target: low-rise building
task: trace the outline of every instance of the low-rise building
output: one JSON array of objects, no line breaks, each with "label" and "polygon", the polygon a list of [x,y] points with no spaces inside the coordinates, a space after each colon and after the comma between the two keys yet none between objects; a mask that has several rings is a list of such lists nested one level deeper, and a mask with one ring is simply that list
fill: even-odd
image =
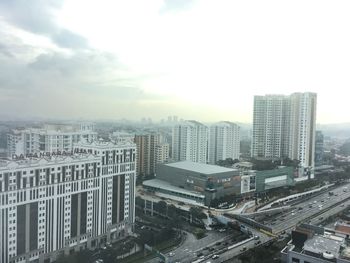
[{"label": "low-rise building", "polygon": [[[156,178],[159,180],[164,181],[178,188],[199,193],[205,196],[205,203],[209,204],[211,200],[232,194],[241,194],[241,181],[239,171],[240,170],[227,168],[219,166],[199,163],[188,161],[178,162],[158,165]],[[144,184],[146,188],[150,185]]]},{"label": "low-rise building", "polygon": [[329,231],[329,229],[325,230],[324,228],[311,225],[303,224],[292,231],[292,239],[288,244],[281,252],[281,258],[283,263],[327,263],[331,262],[342,263],[350,263],[350,253],[349,240],[343,235],[336,232]]}]

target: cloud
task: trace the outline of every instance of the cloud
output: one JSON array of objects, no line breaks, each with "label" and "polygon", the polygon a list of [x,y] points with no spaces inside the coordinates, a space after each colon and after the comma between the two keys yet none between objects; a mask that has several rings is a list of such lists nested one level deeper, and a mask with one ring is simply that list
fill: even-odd
[{"label": "cloud", "polygon": [[5,0],[0,2],[0,15],[9,23],[26,31],[36,34],[43,35],[51,39],[58,47],[73,49],[81,49],[88,48],[88,41],[83,37],[67,29],[60,27],[55,20],[55,13],[63,6],[63,0],[31,0],[30,2],[21,0]]},{"label": "cloud", "polygon": [[67,48],[77,49],[78,48],[86,48],[88,47],[88,43],[86,39],[85,38],[70,31],[66,29],[63,29],[58,33],[52,36],[52,40],[57,44],[62,47]]},{"label": "cloud", "polygon": [[174,12],[175,12],[187,9],[193,6],[195,0],[164,0],[163,3],[163,5],[160,11],[161,13]]}]

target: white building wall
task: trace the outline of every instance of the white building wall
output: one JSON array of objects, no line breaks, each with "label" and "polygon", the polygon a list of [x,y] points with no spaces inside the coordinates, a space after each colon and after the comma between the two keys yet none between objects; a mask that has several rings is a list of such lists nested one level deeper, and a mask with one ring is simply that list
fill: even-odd
[{"label": "white building wall", "polygon": [[[13,161],[0,162],[0,262],[7,263],[13,260],[17,262],[28,262],[37,258],[41,263],[47,258],[55,259],[58,249],[68,254],[70,249],[78,250],[90,246],[93,240],[97,240],[97,246],[100,239],[105,237],[107,241],[118,238],[130,232],[131,226],[134,221],[135,177],[135,146],[130,144],[126,145],[102,144],[80,145],[79,150],[86,152],[75,154],[73,158],[69,156],[49,157],[42,159],[28,159]],[[80,233],[80,227],[77,228],[77,237],[72,237],[71,228],[72,224],[71,219],[73,210],[71,197],[76,194],[81,198],[86,194],[86,233]],[[24,221],[26,236],[30,231],[32,225],[37,225],[37,250],[28,250],[29,240],[27,235],[25,253],[17,254],[18,234],[17,223]],[[124,207],[114,224],[112,221],[112,215],[113,211],[121,212],[113,205],[113,178],[118,178],[121,183],[121,177],[125,177],[123,191],[118,192],[118,202],[123,202]],[[19,218],[18,209],[24,206],[28,213],[28,205],[37,204],[37,222],[29,222],[29,215],[24,219]],[[82,207],[78,205],[78,212]]]},{"label": "white building wall", "polygon": [[220,160],[224,160],[228,158],[239,159],[240,149],[240,127],[234,123],[228,122],[221,122],[214,124],[210,127],[209,132],[209,153],[208,151],[209,159],[209,163],[214,164]]},{"label": "white building wall", "polygon": [[175,161],[179,161],[188,160],[196,162],[205,163],[207,162],[207,152],[208,128],[204,125],[198,122],[194,121],[187,121],[178,125],[174,126],[173,130],[172,143],[172,159]]}]

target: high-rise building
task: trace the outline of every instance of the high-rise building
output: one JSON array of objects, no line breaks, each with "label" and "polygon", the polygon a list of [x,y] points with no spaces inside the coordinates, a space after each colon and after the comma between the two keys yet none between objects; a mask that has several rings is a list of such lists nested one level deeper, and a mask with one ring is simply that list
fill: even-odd
[{"label": "high-rise building", "polygon": [[7,137],[7,144],[8,158],[12,158],[14,156],[24,155],[42,152],[72,151],[73,145],[81,140],[85,140],[90,142],[97,139],[97,132],[94,131],[94,124],[85,124],[72,125],[48,124],[41,128],[15,129]]},{"label": "high-rise building", "polygon": [[288,108],[288,97],[281,95],[268,95],[264,96],[255,96],[254,99],[253,126],[253,132],[251,152],[252,157],[274,159],[278,159],[288,154],[288,149],[285,148],[289,145],[285,140],[288,136],[285,132],[287,127],[286,122],[289,109]]},{"label": "high-rise building", "polygon": [[318,165],[322,165],[323,161],[324,149],[324,136],[322,132],[323,131],[316,131],[315,142],[315,164]]},{"label": "high-rise building", "polygon": [[[316,122],[316,115],[317,95],[314,93],[293,93],[290,97],[291,104],[290,107],[291,108],[290,115],[289,153],[289,158],[293,160],[300,160],[300,167],[307,170],[314,167],[315,151],[315,144]],[[303,173],[304,171],[299,172]]]},{"label": "high-rise building", "polygon": [[202,163],[207,163],[207,152],[208,128],[204,125],[196,121],[190,120],[192,121],[186,121],[173,127],[172,140],[172,159],[175,161],[183,161],[185,160]]},{"label": "high-rise building", "polygon": [[95,248],[105,243],[122,238],[129,234],[134,221],[135,179],[135,146],[132,144],[120,146],[115,144],[98,142],[90,143],[85,142],[78,145],[73,152],[62,155],[54,154],[36,158],[23,158],[0,161],[0,263],[21,262],[51,262],[61,255],[87,248]]},{"label": "high-rise building", "polygon": [[161,163],[168,161],[169,157],[169,144],[165,142],[163,135],[155,132],[149,133],[143,133],[135,135],[135,141],[137,149],[137,161],[136,174],[142,176],[152,175],[155,174],[156,168],[156,164]]},{"label": "high-rise building", "polygon": [[169,158],[169,144],[167,143],[158,143],[156,146],[156,163],[159,164],[167,162]]},{"label": "high-rise building", "polygon": [[317,95],[314,93],[294,93],[288,96],[278,95],[255,96],[254,100],[253,133],[251,155],[256,158],[279,159],[287,157],[291,159],[300,161],[300,167],[307,171],[314,166],[315,137],[316,117],[316,109]]},{"label": "high-rise building", "polygon": [[152,175],[155,173],[156,163],[156,146],[158,142],[158,138],[157,134],[153,133],[148,133],[150,134],[143,134],[135,135],[135,141],[137,149],[137,163],[136,172],[137,176],[143,176]]},{"label": "high-rise building", "polygon": [[227,122],[223,121],[224,122],[219,122],[210,126],[209,131],[209,143],[208,160],[210,164],[216,164],[217,161],[221,160],[225,160],[228,158],[239,159],[240,149],[240,127],[236,124],[231,122]]}]

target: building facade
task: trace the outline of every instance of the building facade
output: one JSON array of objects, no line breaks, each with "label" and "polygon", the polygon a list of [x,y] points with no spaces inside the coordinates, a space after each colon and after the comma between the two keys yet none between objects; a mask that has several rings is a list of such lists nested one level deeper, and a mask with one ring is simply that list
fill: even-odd
[{"label": "building facade", "polygon": [[81,144],[66,156],[54,154],[39,158],[11,160],[4,160],[0,162],[0,230],[0,262],[6,263],[13,262],[51,262],[61,255],[87,248],[95,248],[105,243],[122,238],[130,233],[134,221],[135,153],[136,149],[134,145],[119,145],[94,142],[90,144]]},{"label": "building facade", "polygon": [[168,162],[169,158],[169,144],[167,143],[158,143],[156,146],[156,164],[160,164],[163,163]]},{"label": "building facade", "polygon": [[281,95],[268,95],[264,96],[255,96],[254,99],[253,126],[253,132],[251,153],[253,157],[273,159],[279,159],[284,155],[285,157],[288,153],[288,143],[285,143],[288,136],[286,133],[288,125],[287,122],[289,110],[288,107],[288,97]]},{"label": "building facade", "polygon": [[151,133],[152,134],[147,134],[135,135],[135,141],[137,148],[137,163],[136,172],[137,176],[143,176],[152,175],[155,173],[156,165],[156,147],[158,143],[158,138],[157,134]]},{"label": "building facade", "polygon": [[216,164],[217,161],[221,160],[225,160],[228,158],[239,159],[240,149],[240,128],[237,124],[230,122],[219,122],[210,126],[209,133],[208,160],[210,164]]},{"label": "building facade", "polygon": [[291,232],[292,239],[281,252],[281,262],[286,263],[328,263],[332,262],[341,263],[350,263],[350,250],[348,236],[343,233],[317,226],[305,224],[302,224],[296,227],[296,229]]},{"label": "building facade", "polygon": [[208,135],[208,128],[204,125],[196,121],[187,121],[173,127],[172,140],[172,160],[177,161],[190,161],[202,163],[207,163],[207,153],[208,145],[207,147]]},{"label": "building facade", "polygon": [[232,194],[240,194],[241,186],[240,173],[238,169],[232,169],[219,166],[199,163],[188,161],[178,162],[158,165],[157,172],[157,179],[164,181],[174,186],[187,190],[199,193],[205,195],[206,203],[209,204],[211,200]]},{"label": "building facade", "polygon": [[253,125],[253,132],[251,156],[255,158],[275,159],[288,158],[300,161],[300,169],[299,174],[303,175],[308,173],[314,168],[315,142],[316,112],[317,95],[314,93],[294,93],[288,96],[278,95],[254,96],[254,102]]},{"label": "building facade", "polygon": [[291,104],[290,122],[289,158],[293,160],[300,160],[300,168],[302,169],[298,174],[304,174],[310,172],[307,170],[314,169],[315,149],[316,119],[316,115],[317,95],[314,93],[295,93],[290,96]]},{"label": "building facade", "polygon": [[322,132],[323,131],[316,131],[315,140],[315,165],[318,166],[322,165],[323,164],[324,150],[324,136]]},{"label": "building facade", "polygon": [[62,125],[54,125],[48,124],[41,128],[30,128],[21,130],[17,129],[12,131],[7,137],[7,148],[8,152],[7,154],[8,158],[12,158],[14,156],[24,155],[43,152],[72,151],[74,142],[76,143],[82,140],[86,140],[90,142],[97,139],[97,132],[94,131],[94,124]]},{"label": "building facade", "polygon": [[271,170],[259,171],[253,171],[255,175],[256,187],[256,192],[268,192],[268,190],[281,187],[294,185],[293,170],[295,169],[292,167],[282,167],[275,169]]}]

